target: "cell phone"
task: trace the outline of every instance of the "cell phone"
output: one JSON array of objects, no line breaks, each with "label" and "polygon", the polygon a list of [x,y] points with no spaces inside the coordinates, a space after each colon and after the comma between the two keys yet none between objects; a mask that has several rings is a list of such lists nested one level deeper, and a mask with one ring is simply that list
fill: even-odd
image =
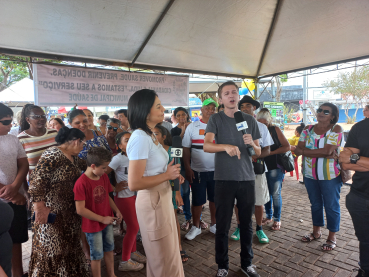
[{"label": "cell phone", "polygon": [[[48,219],[47,223],[51,223],[50,224],[54,223],[56,218],[56,214],[52,213],[50,213],[49,212]],[[35,221],[35,214],[34,212],[32,219],[32,221]]]}]

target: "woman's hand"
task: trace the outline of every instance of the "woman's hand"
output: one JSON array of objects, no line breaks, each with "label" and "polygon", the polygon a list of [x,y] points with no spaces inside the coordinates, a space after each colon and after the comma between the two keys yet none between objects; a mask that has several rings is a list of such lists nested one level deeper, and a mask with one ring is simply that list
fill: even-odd
[{"label": "woman's hand", "polygon": [[117,182],[115,189],[116,193],[120,192],[120,191],[128,189],[128,182],[126,181],[122,181],[118,183]]},{"label": "woman's hand", "polygon": [[295,155],[299,156],[302,155],[303,151],[300,147],[296,147],[294,151]]},{"label": "woman's hand", "polygon": [[174,180],[178,178],[179,178],[180,174],[180,164],[173,165],[174,161],[174,159],[168,164],[166,173],[168,177],[168,180]]},{"label": "woman's hand", "polygon": [[345,164],[350,164],[350,157],[353,153],[350,149],[346,148],[344,148],[344,149],[341,153],[340,151],[339,158],[339,162]]},{"label": "woman's hand", "polygon": [[19,193],[14,197],[12,198],[11,202],[16,205],[25,205],[27,201],[25,197]]},{"label": "woman's hand", "polygon": [[181,133],[180,135],[183,139],[184,134],[186,129],[190,123],[189,122],[185,123],[183,126],[179,127],[181,128]]},{"label": "woman's hand", "polygon": [[183,200],[181,196],[180,191],[176,191],[175,201],[176,201],[177,206],[182,206],[184,205]]},{"label": "woman's hand", "polygon": [[50,208],[45,206],[45,204],[42,200],[42,202],[38,202],[34,203],[35,211],[35,222],[41,224],[46,224],[48,220],[48,216],[50,212]]}]

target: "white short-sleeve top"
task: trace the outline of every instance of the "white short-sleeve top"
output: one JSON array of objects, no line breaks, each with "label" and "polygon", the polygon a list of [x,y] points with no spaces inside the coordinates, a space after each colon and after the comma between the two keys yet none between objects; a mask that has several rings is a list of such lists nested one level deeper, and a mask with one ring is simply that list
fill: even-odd
[{"label": "white short-sleeve top", "polygon": [[129,140],[127,147],[127,153],[129,160],[146,160],[146,166],[145,171],[143,176],[153,176],[161,174],[166,172],[169,159],[167,151],[163,148],[161,144],[156,145],[153,141],[150,135],[145,132],[141,130],[135,130],[132,134]]}]

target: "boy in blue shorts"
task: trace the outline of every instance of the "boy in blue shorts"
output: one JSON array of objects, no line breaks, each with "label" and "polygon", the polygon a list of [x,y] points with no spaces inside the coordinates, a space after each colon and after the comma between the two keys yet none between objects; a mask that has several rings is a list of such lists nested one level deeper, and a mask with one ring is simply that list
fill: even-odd
[{"label": "boy in blue shorts", "polygon": [[[82,231],[86,233],[87,240],[90,247],[91,259],[91,267],[93,277],[101,277],[101,260],[104,256],[107,272],[109,277],[116,277],[114,270],[114,257],[113,252],[114,248],[113,223],[116,220],[118,224],[122,219],[122,215],[112,199],[109,196],[109,192],[113,191],[108,177],[105,173],[111,160],[112,156],[110,152],[104,148],[100,147],[94,147],[88,151],[86,163],[88,167],[86,171],[77,181],[74,187],[75,200],[77,213],[82,216]],[[113,210],[116,214],[115,218],[113,214]]]}]

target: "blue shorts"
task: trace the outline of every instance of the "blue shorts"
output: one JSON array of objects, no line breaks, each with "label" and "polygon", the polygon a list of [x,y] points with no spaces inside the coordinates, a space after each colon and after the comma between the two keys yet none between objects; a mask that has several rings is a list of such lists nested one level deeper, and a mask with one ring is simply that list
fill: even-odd
[{"label": "blue shorts", "polygon": [[195,206],[201,206],[206,203],[206,194],[207,196],[207,200],[211,201],[209,202],[214,202],[214,194],[215,186],[214,175],[214,171],[206,172],[199,172],[193,171],[195,176],[195,180],[194,178],[192,185],[191,183],[192,197],[192,205]]},{"label": "blue shorts", "polygon": [[114,250],[114,242],[113,225],[107,225],[102,231],[93,233],[85,233],[90,249],[90,256],[91,260],[101,260],[104,256],[104,252],[109,252]]}]

